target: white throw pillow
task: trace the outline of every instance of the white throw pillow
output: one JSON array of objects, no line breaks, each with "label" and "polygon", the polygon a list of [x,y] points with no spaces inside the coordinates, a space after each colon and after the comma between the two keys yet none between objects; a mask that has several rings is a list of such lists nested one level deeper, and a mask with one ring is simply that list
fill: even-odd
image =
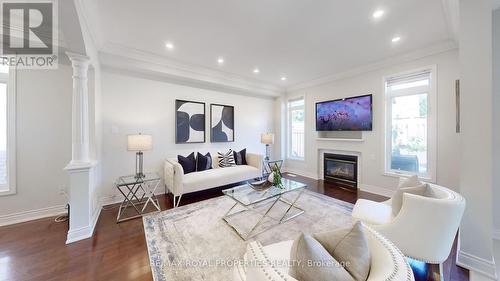
[{"label": "white throw pillow", "polygon": [[413,187],[418,186],[422,184],[418,178],[418,176],[417,175],[413,175],[409,177],[400,177],[399,182],[398,188],[411,187]]},{"label": "white throw pillow", "polygon": [[403,193],[409,193],[422,196],[426,194],[428,189],[428,185],[419,181],[418,177],[415,175],[407,178],[400,178],[398,189],[392,198],[392,212],[395,217],[400,211],[402,207],[403,201]]}]

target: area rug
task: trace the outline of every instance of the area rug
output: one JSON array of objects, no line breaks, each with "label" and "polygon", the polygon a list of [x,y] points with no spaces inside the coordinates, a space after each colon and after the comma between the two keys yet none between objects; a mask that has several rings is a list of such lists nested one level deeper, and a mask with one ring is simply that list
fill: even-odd
[{"label": "area rug", "polygon": [[[233,280],[234,268],[233,261],[241,260],[246,250],[246,245],[251,241],[256,240],[265,245],[296,238],[300,232],[311,233],[336,229],[349,226],[353,223],[351,215],[353,205],[324,195],[306,190],[297,202],[298,206],[305,210],[305,213],[278,226],[272,219],[266,219],[260,228],[267,229],[247,241],[243,241],[222,219],[224,215],[233,205],[235,201],[223,196],[145,216],[143,220],[146,239],[153,277],[155,281],[200,280]],[[254,212],[244,212],[232,217],[230,222],[244,229],[253,225],[259,217],[257,213],[264,212],[269,205],[263,204]],[[279,218],[287,206],[279,201],[268,215]],[[292,192],[289,196],[296,196]]]}]

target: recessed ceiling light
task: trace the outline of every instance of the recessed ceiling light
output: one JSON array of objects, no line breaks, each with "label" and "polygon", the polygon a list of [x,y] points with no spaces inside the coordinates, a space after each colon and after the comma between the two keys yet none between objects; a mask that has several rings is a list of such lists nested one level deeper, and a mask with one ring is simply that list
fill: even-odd
[{"label": "recessed ceiling light", "polygon": [[256,67],[253,71],[253,73],[257,73],[256,74],[260,72],[261,71],[257,68]]},{"label": "recessed ceiling light", "polygon": [[224,58],[220,57],[217,59],[218,64],[221,65],[224,63]]},{"label": "recessed ceiling light", "polygon": [[287,77],[283,76],[281,78],[282,81],[286,81],[287,79]]},{"label": "recessed ceiling light", "polygon": [[171,50],[174,49],[174,45],[170,42],[167,42],[165,45],[167,49]]},{"label": "recessed ceiling light", "polygon": [[380,9],[378,10],[376,10],[373,14],[373,18],[377,19],[382,17],[384,15],[385,11]]},{"label": "recessed ceiling light", "polygon": [[394,43],[396,43],[400,41],[401,39],[401,37],[397,36],[391,39],[393,40],[390,40]]}]

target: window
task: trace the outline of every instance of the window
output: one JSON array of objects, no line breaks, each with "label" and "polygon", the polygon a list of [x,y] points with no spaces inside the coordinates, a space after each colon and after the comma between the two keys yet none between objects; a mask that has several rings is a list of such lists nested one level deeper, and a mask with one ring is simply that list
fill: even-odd
[{"label": "window", "polygon": [[15,82],[14,71],[9,71],[9,68],[3,65],[0,65],[0,195],[12,194],[16,192],[15,185]]},{"label": "window", "polygon": [[296,99],[288,101],[288,133],[289,131],[288,140],[289,138],[288,147],[288,157],[292,159],[304,159],[304,124],[305,102],[303,97]]},{"label": "window", "polygon": [[392,174],[415,174],[427,179],[433,180],[435,175],[435,137],[436,121],[435,114],[432,110],[436,100],[435,88],[433,78],[434,69],[427,69],[407,74],[390,77],[385,80],[386,100],[386,133],[385,137],[386,151],[385,172]]}]

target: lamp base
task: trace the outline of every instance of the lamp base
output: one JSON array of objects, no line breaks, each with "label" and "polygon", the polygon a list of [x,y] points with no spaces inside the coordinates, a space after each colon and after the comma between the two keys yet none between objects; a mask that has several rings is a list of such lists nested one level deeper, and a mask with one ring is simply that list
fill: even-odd
[{"label": "lamp base", "polygon": [[145,177],[144,173],[143,172],[143,153],[144,152],[140,151],[136,153],[136,171],[135,178],[137,179],[141,179]]},{"label": "lamp base", "polygon": [[270,157],[269,159],[269,144],[266,144],[266,152],[265,161],[269,161]]}]

